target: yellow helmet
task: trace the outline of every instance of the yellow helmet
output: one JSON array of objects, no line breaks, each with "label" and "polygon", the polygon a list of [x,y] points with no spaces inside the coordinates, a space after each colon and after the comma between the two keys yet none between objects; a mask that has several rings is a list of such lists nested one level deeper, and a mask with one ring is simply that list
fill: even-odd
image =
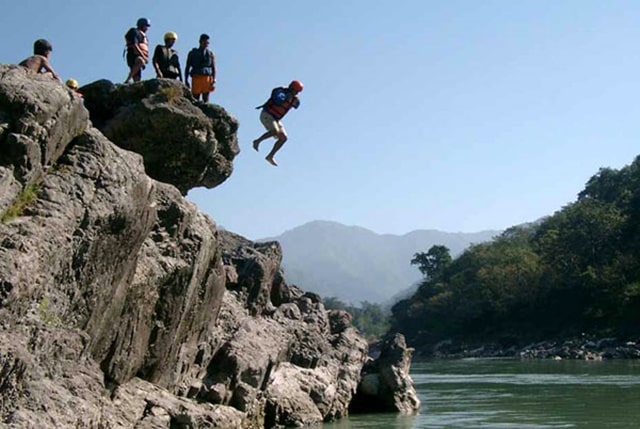
[{"label": "yellow helmet", "polygon": [[168,31],[170,32],[165,33],[164,38],[164,40],[172,39],[176,41],[177,41],[178,37],[176,33],[172,31]]},{"label": "yellow helmet", "polygon": [[65,83],[67,87],[71,89],[76,90],[79,88],[79,84],[78,81],[72,78],[70,78]]}]

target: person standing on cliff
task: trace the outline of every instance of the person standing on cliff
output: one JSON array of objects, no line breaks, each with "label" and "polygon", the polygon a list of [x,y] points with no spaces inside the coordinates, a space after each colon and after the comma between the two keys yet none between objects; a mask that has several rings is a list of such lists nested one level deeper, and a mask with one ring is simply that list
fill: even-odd
[{"label": "person standing on cliff", "polygon": [[164,36],[165,45],[157,45],[155,49],[152,61],[155,69],[157,78],[177,79],[182,81],[182,74],[177,50],[172,49],[178,37],[176,33],[172,31],[168,31]]},{"label": "person standing on cliff", "polygon": [[141,73],[149,59],[149,45],[146,33],[150,26],[150,21],[146,18],[137,19],[136,28],[132,28],[125,34],[126,48],[126,56],[127,64],[131,69],[124,83],[128,83],[132,80],[138,83],[141,79]]},{"label": "person standing on cliff", "polygon": [[61,79],[51,66],[49,62],[49,58],[52,51],[52,46],[50,42],[44,39],[39,39],[34,42],[33,51],[33,55],[20,62],[19,65],[37,73],[50,73],[52,77],[62,82]]},{"label": "person standing on cliff", "polygon": [[303,84],[297,80],[293,80],[288,87],[277,87],[272,90],[270,98],[263,105],[256,107],[262,109],[260,115],[260,121],[267,130],[264,134],[253,141],[253,148],[258,151],[260,142],[271,137],[278,137],[272,149],[265,158],[272,166],[277,166],[274,157],[276,153],[284,144],[288,138],[283,124],[281,120],[288,112],[292,107],[296,109],[300,106],[300,101],[297,96],[303,89]]},{"label": "person standing on cliff", "polygon": [[[197,99],[201,98],[205,103],[209,101],[209,94],[215,90],[216,76],[215,56],[213,52],[208,49],[210,37],[206,34],[202,34],[199,39],[199,47],[191,50],[188,55],[185,70],[185,82],[186,86],[191,88],[192,95]],[[189,84],[189,76],[192,76],[192,85]]]}]

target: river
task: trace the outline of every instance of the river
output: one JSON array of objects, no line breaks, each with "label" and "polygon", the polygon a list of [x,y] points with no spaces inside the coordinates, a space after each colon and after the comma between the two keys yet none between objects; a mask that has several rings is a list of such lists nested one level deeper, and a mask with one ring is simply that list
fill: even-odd
[{"label": "river", "polygon": [[322,425],[323,429],[352,429],[469,428],[528,429],[568,428],[602,429],[617,428],[640,428],[640,361],[623,360],[603,361],[578,361],[478,359],[414,361],[411,373],[422,404],[420,414],[413,416],[402,416],[391,414],[353,416],[336,423]]}]

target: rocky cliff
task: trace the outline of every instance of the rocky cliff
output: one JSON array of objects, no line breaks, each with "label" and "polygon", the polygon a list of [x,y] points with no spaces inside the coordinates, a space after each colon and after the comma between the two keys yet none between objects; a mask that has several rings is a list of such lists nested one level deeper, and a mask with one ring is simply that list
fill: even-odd
[{"label": "rocky cliff", "polygon": [[0,65],[0,422],[7,427],[158,428],[205,427],[252,428],[305,425],[345,417],[367,359],[367,344],[352,326],[347,313],[326,311],[319,297],[286,283],[281,268],[282,252],[278,242],[256,243],[217,229],[215,223],[182,196],[194,186],[215,187],[231,175],[233,158],[239,153],[236,132],[239,123],[222,108],[196,102],[179,82],[159,79],[122,87],[102,80],[83,88],[84,100],[48,77],[31,74],[21,67]]}]

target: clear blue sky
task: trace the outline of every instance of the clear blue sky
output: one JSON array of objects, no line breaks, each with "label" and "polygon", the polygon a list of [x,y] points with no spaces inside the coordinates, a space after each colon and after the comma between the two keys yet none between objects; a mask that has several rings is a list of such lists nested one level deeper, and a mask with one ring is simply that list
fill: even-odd
[{"label": "clear blue sky", "polygon": [[[65,79],[72,76],[84,84],[104,77],[119,83],[128,74],[122,55],[125,31],[141,16],[151,19],[150,41],[153,48],[168,30],[176,31],[183,64],[188,50],[196,45],[200,32],[210,33],[218,65],[218,89],[210,100],[221,105],[240,120],[240,152],[231,178],[216,189],[196,189],[187,196],[220,225],[253,239],[275,235],[311,220],[321,219],[362,226],[376,232],[402,234],[418,228],[471,232],[486,229],[501,229],[553,213],[571,201],[600,167],[619,168],[631,162],[640,150],[640,1],[602,0],[439,0],[357,0],[295,1],[192,0],[185,2],[154,1],[26,0],[4,2],[0,19],[0,63],[18,62],[30,54],[34,40],[43,36],[53,43],[52,65]],[[272,143],[264,142],[258,155],[251,147],[251,140],[263,132],[255,106],[264,102],[271,88],[296,78],[305,83],[301,107],[283,120],[291,138],[276,157],[280,167],[272,167],[263,159]],[[148,68],[142,78],[155,77]]]}]

